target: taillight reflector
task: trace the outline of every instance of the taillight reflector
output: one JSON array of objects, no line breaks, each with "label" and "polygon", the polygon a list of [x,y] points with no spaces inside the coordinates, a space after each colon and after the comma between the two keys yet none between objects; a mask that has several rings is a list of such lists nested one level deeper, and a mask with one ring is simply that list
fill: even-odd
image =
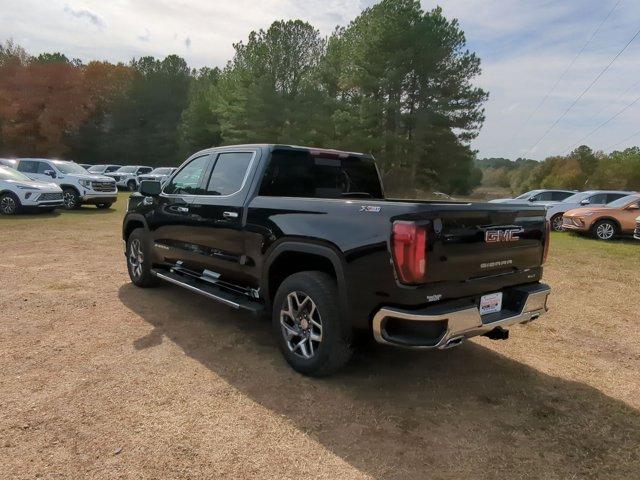
[{"label": "taillight reflector", "polygon": [[545,223],[545,237],[543,245],[543,250],[542,265],[546,262],[549,250],[549,246],[551,237],[551,233],[550,222],[548,219]]},{"label": "taillight reflector", "polygon": [[411,284],[424,283],[426,279],[427,265],[427,232],[425,227],[420,226],[413,222],[401,221],[397,221],[393,223],[392,243],[392,248],[395,266],[397,274],[401,282],[407,284]]}]

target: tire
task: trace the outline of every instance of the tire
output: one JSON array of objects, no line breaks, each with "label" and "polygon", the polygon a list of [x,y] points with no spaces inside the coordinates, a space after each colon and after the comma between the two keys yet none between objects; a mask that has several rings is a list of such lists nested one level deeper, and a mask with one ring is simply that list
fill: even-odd
[{"label": "tire", "polygon": [[592,228],[592,234],[595,238],[599,240],[608,241],[612,239],[617,235],[618,231],[618,227],[616,223],[610,220],[601,220],[594,224]]},{"label": "tire", "polygon": [[564,231],[564,228],[562,227],[563,217],[563,213],[558,213],[552,217],[550,222],[551,224],[552,230],[558,232]]},{"label": "tire", "polygon": [[144,288],[156,286],[159,282],[158,278],[152,275],[151,270],[151,258],[150,245],[147,239],[146,229],[140,228],[136,228],[129,236],[126,243],[126,259],[129,276],[133,284],[139,287]]},{"label": "tire", "polygon": [[81,200],[79,194],[75,189],[71,188],[63,188],[63,203],[64,209],[69,210],[74,210],[80,208],[81,204]]},{"label": "tire", "polygon": [[308,376],[325,376],[335,372],[341,368],[348,362],[352,355],[351,330],[341,319],[337,284],[327,273],[316,271],[306,271],[294,274],[286,278],[279,287],[274,299],[272,316],[273,328],[278,340],[279,346],[286,360],[295,371]]},{"label": "tire", "polygon": [[17,213],[20,207],[20,202],[17,196],[12,193],[8,192],[0,195],[0,214],[5,215],[13,215]]},{"label": "tire", "polygon": [[97,204],[96,207],[96,208],[101,209],[109,209],[112,205],[112,203],[105,203],[101,204]]},{"label": "tire", "polygon": [[135,180],[129,180],[126,185],[127,185],[127,189],[132,192],[138,191],[137,190],[137,185]]}]

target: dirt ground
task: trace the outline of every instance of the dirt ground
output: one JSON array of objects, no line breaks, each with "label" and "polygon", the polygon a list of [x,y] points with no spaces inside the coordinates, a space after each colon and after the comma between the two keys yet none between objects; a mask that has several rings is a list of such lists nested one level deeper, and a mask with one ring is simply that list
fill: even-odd
[{"label": "dirt ground", "polygon": [[435,352],[410,352],[374,345],[359,353],[344,371],[330,379],[308,379],[293,372],[277,352],[268,324],[172,286],[143,290],[129,284],[120,240],[121,209],[102,212],[88,206],[77,212],[0,219],[0,478],[228,478],[525,479],[640,478],[640,298],[638,286],[640,243],[629,241],[608,245],[563,234],[555,235],[545,279],[553,288],[549,314],[531,325],[514,327],[507,343],[478,338],[455,349]]}]

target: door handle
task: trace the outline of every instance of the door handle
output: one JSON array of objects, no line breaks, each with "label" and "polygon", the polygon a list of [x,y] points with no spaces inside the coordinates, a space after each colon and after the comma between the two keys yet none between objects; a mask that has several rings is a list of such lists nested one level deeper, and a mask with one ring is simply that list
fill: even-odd
[{"label": "door handle", "polygon": [[176,211],[180,213],[188,213],[189,211],[188,207],[183,207],[179,206],[175,208]]},{"label": "door handle", "polygon": [[223,213],[223,217],[226,219],[236,218],[238,217],[238,213],[236,212],[228,211],[224,211]]}]

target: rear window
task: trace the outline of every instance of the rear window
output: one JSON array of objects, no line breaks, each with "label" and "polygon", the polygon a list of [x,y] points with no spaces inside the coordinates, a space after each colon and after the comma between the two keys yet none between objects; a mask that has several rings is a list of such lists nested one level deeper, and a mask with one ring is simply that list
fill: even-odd
[{"label": "rear window", "polygon": [[307,151],[277,151],[272,154],[270,162],[264,175],[260,190],[260,196],[278,196],[320,198],[383,198],[380,182],[373,159],[356,156],[341,158],[320,154],[316,156]]}]

